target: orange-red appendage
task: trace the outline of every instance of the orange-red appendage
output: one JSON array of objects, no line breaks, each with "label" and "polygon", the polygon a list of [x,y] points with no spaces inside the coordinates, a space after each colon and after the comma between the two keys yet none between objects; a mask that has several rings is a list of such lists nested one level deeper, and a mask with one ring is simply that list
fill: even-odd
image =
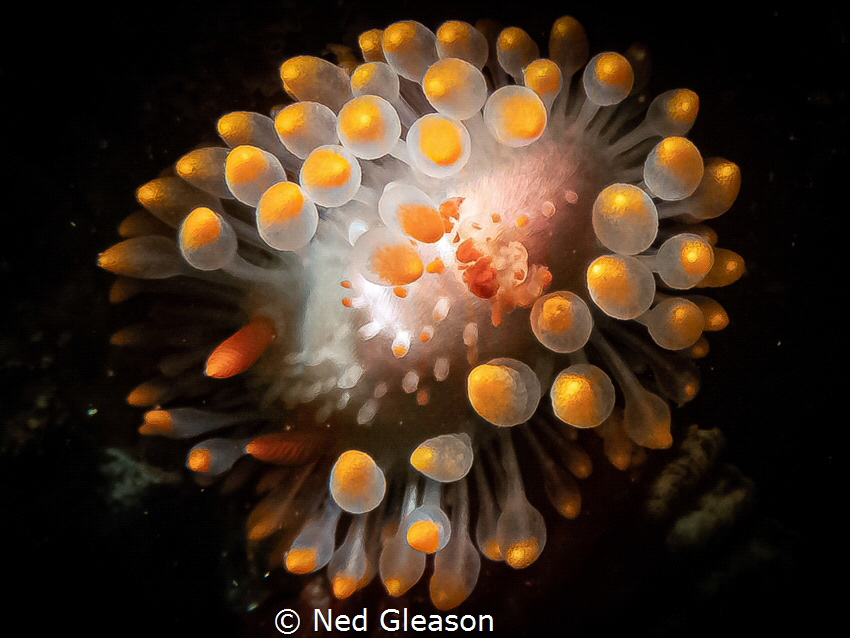
[{"label": "orange-red appendage", "polygon": [[206,362],[205,374],[210,377],[217,378],[228,378],[244,371],[254,364],[268,346],[275,340],[277,333],[276,325],[269,319],[261,316],[256,316],[249,323],[216,347]]},{"label": "orange-red appendage", "polygon": [[327,437],[313,430],[264,434],[256,438],[245,446],[246,453],[261,461],[281,465],[302,465],[316,459],[327,444]]}]

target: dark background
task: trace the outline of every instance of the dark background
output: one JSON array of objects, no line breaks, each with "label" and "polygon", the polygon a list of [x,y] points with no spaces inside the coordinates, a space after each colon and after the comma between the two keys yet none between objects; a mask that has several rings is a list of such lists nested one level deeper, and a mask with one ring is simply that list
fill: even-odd
[{"label": "dark background", "polygon": [[[555,618],[567,635],[598,635],[619,628],[637,635],[702,635],[728,629],[821,628],[834,599],[821,579],[836,560],[835,434],[847,421],[841,398],[846,382],[837,307],[843,282],[835,263],[847,208],[830,193],[846,165],[847,84],[846,15],[834,6],[810,4],[792,11],[771,5],[722,14],[705,10],[695,20],[658,10],[578,2],[562,10],[533,10],[530,3],[508,12],[469,2],[314,2],[203,4],[196,7],[136,4],[93,10],[69,6],[6,27],[27,37],[24,45],[6,38],[2,69],[6,98],[2,104],[6,192],[0,267],[4,289],[2,349],[1,532],[7,539],[6,578],[12,588],[11,613],[25,616],[33,630],[59,632],[75,625],[95,635],[160,631],[222,634],[253,633],[261,623],[241,611],[261,591],[241,556],[239,513],[217,496],[186,481],[154,487],[139,501],[111,501],[112,479],[102,471],[108,448],[121,448],[152,462],[158,454],[135,440],[140,413],[123,405],[123,397],[139,380],[114,376],[108,336],[123,324],[105,298],[112,276],[95,268],[96,254],[117,241],[117,223],[136,208],[134,190],[199,142],[214,141],[214,121],[229,110],[267,110],[283,99],[277,69],[283,59],[301,53],[321,55],[327,41],[355,46],[357,33],[412,18],[434,29],[445,20],[487,17],[525,28],[544,48],[552,20],[567,12],[581,20],[588,33],[592,51],[620,50],[637,40],[648,43],[654,59],[653,94],[675,87],[693,88],[701,97],[701,111],[690,136],[706,157],[720,155],[740,164],[744,182],[736,206],[716,223],[723,244],[746,257],[748,275],[717,295],[731,316],[731,327],[711,339],[712,354],[703,362],[704,388],[696,400],[673,418],[723,430],[728,440],[723,457],[755,482],[758,498],[749,518],[708,553],[647,576],[624,572],[616,586],[634,594],[607,597],[603,578],[577,601],[573,583],[552,581],[533,608],[519,610],[504,602],[525,575],[488,570],[474,596],[494,596],[496,620],[521,634],[536,635]],[[629,542],[628,529],[615,529],[602,545]]]}]

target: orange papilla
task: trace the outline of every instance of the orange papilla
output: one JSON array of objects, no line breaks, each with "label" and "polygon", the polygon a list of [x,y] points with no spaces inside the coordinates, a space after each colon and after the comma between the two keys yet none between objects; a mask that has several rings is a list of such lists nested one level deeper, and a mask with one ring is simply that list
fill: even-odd
[{"label": "orange papilla", "polygon": [[442,215],[437,210],[426,205],[414,204],[404,204],[399,207],[397,212],[403,231],[409,236],[424,243],[433,243],[439,240],[445,232]]},{"label": "orange papilla", "polygon": [[615,53],[608,53],[599,57],[596,64],[595,73],[598,79],[608,84],[619,85],[624,85],[633,81],[633,70],[624,57]]},{"label": "orange papilla", "polygon": [[226,175],[230,181],[240,184],[245,184],[249,183],[268,170],[269,162],[266,155],[263,155],[262,149],[247,145],[243,145],[237,147],[230,152],[226,166]]},{"label": "orange papilla", "polygon": [[419,148],[422,154],[435,164],[442,167],[452,166],[457,162],[463,153],[463,140],[455,123],[441,118],[423,119],[420,125],[421,134],[419,142]]},{"label": "orange papilla", "polygon": [[667,112],[673,121],[692,123],[695,119],[699,109],[699,100],[697,94],[687,89],[682,89],[674,94],[667,104]]},{"label": "orange papilla", "polygon": [[470,39],[466,24],[462,22],[453,20],[443,23],[439,28],[436,33],[438,40],[442,43],[466,43]]},{"label": "orange papilla", "polygon": [[224,115],[218,120],[217,127],[218,134],[227,141],[229,145],[234,147],[248,142],[255,127],[249,113],[244,111],[238,111]]},{"label": "orange papilla", "polygon": [[156,409],[145,412],[143,425],[139,429],[140,434],[153,435],[170,435],[173,431],[173,422],[170,413],[166,410]]},{"label": "orange papilla", "polygon": [[325,443],[326,438],[320,433],[310,430],[293,431],[265,434],[256,438],[245,446],[246,453],[261,461],[281,465],[302,465],[315,459],[321,451]]},{"label": "orange papilla", "polygon": [[391,53],[397,53],[409,50],[411,46],[415,46],[416,24],[412,21],[403,21],[392,24],[383,31],[382,45],[383,49]]},{"label": "orange papilla", "polygon": [[745,266],[743,258],[739,255],[731,250],[714,247],[714,257],[713,266],[706,275],[699,283],[696,287],[719,287],[728,285],[735,282],[742,276],[745,271]]},{"label": "orange papilla", "polygon": [[137,407],[146,407],[156,405],[163,394],[163,388],[152,382],[147,382],[138,386],[130,392],[127,398],[127,403]]},{"label": "orange papilla", "polygon": [[427,520],[423,520],[412,523],[407,532],[407,540],[409,545],[415,549],[427,553],[433,553],[439,548],[440,540],[440,532],[438,526],[433,521]]},{"label": "orange papilla", "polygon": [[352,102],[350,107],[344,108],[340,113],[338,119],[339,130],[344,131],[351,140],[358,143],[375,142],[384,139],[386,132],[385,120],[378,101],[370,96],[361,96],[356,104]]},{"label": "orange papilla", "polygon": [[185,247],[190,250],[197,250],[205,246],[218,240],[222,233],[222,227],[220,218],[215,212],[206,207],[198,207],[191,212],[184,223],[182,236]]},{"label": "orange papilla", "polygon": [[356,591],[358,584],[355,580],[350,577],[343,574],[334,577],[332,581],[332,587],[334,595],[339,599],[344,599],[348,597]]},{"label": "orange papilla", "polygon": [[282,109],[274,119],[275,128],[282,139],[286,139],[290,136],[295,135],[305,126],[307,119],[307,109],[303,103],[296,103],[293,107]]},{"label": "orange papilla", "polygon": [[107,249],[98,256],[98,266],[108,271],[118,274],[124,274],[131,276],[142,269],[145,264],[141,251],[131,249],[129,242],[132,240],[126,240]]},{"label": "orange papilla", "polygon": [[376,65],[366,63],[359,66],[351,75],[351,82],[352,88],[358,92],[361,92],[366,87],[375,79],[376,71]]},{"label": "orange papilla", "polygon": [[423,273],[423,264],[419,256],[412,247],[402,244],[384,246],[374,251],[371,258],[371,269],[379,276],[394,286],[403,286],[419,279]]},{"label": "orange papilla", "polygon": [[533,90],[540,95],[553,94],[558,88],[561,77],[557,70],[558,68],[552,60],[543,59],[539,59],[530,64],[526,69],[526,81]]},{"label": "orange papilla", "polygon": [[254,364],[268,346],[275,340],[277,332],[276,326],[270,319],[260,316],[256,316],[249,323],[216,347],[207,360],[205,374],[210,377],[217,378],[227,378],[242,372]]},{"label": "orange papilla", "polygon": [[302,167],[302,184],[307,183],[317,187],[330,189],[339,187],[347,183],[351,175],[351,167],[347,159],[335,149],[317,149],[306,159]]},{"label": "orange papilla", "polygon": [[285,90],[290,93],[295,94],[297,88],[308,86],[313,82],[321,67],[322,61],[311,56],[302,55],[293,57],[285,61],[280,68],[280,75],[284,85]]},{"label": "orange papilla", "polygon": [[363,33],[359,36],[358,43],[364,58],[367,62],[372,61],[385,61],[381,43],[382,35],[383,31],[379,29],[373,29]]},{"label": "orange papilla", "polygon": [[172,232],[171,227],[144,209],[131,214],[120,223],[118,230],[119,235],[123,238],[127,238],[158,234],[166,235]]},{"label": "orange papilla", "polygon": [[298,185],[292,182],[278,182],[272,186],[265,192],[257,209],[257,217],[265,226],[273,226],[291,221],[301,215],[304,208],[305,197]]},{"label": "orange papilla", "polygon": [[546,112],[541,103],[524,96],[513,96],[505,99],[499,104],[499,121],[511,137],[526,139],[536,138],[541,135],[546,125]]},{"label": "orange papilla", "polygon": [[124,277],[118,277],[110,288],[109,295],[109,302],[112,304],[117,304],[127,300],[140,292],[141,288],[137,280]]},{"label": "orange papilla", "polygon": [[212,462],[212,455],[209,449],[203,448],[196,448],[191,451],[187,460],[187,466],[193,471],[201,473],[208,472]]}]

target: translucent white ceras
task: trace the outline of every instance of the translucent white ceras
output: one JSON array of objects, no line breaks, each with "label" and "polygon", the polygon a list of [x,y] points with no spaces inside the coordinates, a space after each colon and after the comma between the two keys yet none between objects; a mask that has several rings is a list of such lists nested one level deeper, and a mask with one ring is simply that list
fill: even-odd
[{"label": "translucent white ceras", "polygon": [[290,572],[307,573],[326,567],[335,596],[347,597],[378,574],[389,594],[399,596],[414,586],[433,559],[430,596],[440,610],[460,605],[474,589],[483,556],[522,569],[537,560],[547,540],[544,518],[526,497],[513,438],[520,430],[556,511],[569,519],[580,515],[580,481],[592,471],[582,441],[600,435],[609,461],[622,470],[643,460],[643,449],[671,445],[670,402],[685,403],[697,393],[697,370],[690,360],[708,352],[703,332],[723,328],[729,321],[719,304],[695,290],[733,283],[744,271],[740,256],[716,246],[717,235],[702,222],[730,209],[740,186],[739,167],[723,158],[704,159],[686,136],[698,112],[698,97],[688,89],[671,90],[652,100],[638,125],[646,69],[629,53],[603,52],[590,59],[582,25],[564,16],[552,28],[546,59],[527,33],[514,26],[492,34],[462,22],[446,22],[434,32],[412,20],[362,34],[359,42],[365,62],[351,71],[321,58],[301,56],[283,62],[279,74],[293,103],[270,115],[232,112],[217,122],[224,146],[196,149],[179,160],[174,175],[155,179],[137,190],[143,209],[120,226],[125,240],[101,254],[100,265],[121,276],[111,294],[116,303],[140,293],[158,295],[147,323],[121,330],[112,340],[123,345],[146,343],[157,373],[128,396],[131,404],[148,407],[141,433],[191,440],[187,466],[206,482],[228,473],[244,481],[253,467],[267,468],[257,487],[262,498],[248,518],[248,539],[266,544]]}]

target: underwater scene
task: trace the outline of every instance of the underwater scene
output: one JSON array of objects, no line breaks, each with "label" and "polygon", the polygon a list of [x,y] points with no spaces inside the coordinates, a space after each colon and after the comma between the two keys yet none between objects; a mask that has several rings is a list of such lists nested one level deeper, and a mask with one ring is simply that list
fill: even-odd
[{"label": "underwater scene", "polygon": [[841,377],[832,376],[819,310],[834,253],[822,239],[837,215],[825,196],[845,152],[846,99],[828,61],[846,55],[840,19],[775,10],[711,8],[696,21],[658,9],[577,4],[556,9],[489,8],[480,4],[319,2],[109,9],[95,19],[73,13],[48,20],[43,45],[55,59],[14,69],[11,78],[31,99],[9,130],[9,165],[23,193],[3,261],[9,288],[4,346],[4,530],[20,553],[11,570],[23,612],[47,611],[95,633],[201,632],[245,636],[475,632],[503,635],[710,635],[722,630],[817,629],[828,615],[830,596],[816,585],[834,534],[830,507],[834,451],[832,429],[814,428]]}]

